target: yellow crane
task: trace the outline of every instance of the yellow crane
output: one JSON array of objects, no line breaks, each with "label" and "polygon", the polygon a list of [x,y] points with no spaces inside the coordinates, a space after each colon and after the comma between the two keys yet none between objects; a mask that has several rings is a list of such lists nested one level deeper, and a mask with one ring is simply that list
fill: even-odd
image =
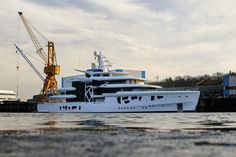
[{"label": "yellow crane", "polygon": [[60,67],[61,66],[57,65],[56,54],[54,46],[54,42],[50,41],[48,41],[48,46],[47,44],[48,50],[48,51],[47,55],[43,49],[43,48],[38,40],[35,35],[27,21],[22,12],[18,12],[19,15],[34,45],[36,49],[36,52],[40,57],[43,61],[45,65],[44,70],[45,75],[46,73],[46,78],[44,81],[43,89],[42,90],[42,94],[44,98],[49,96],[48,95],[50,92],[53,96],[54,95],[58,94],[58,90],[57,83],[55,76],[60,74]]}]

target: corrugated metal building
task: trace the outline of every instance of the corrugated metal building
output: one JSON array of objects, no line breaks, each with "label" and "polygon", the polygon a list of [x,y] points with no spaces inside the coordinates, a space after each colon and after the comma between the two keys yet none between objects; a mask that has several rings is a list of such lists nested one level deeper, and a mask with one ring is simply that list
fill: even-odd
[{"label": "corrugated metal building", "polygon": [[224,75],[223,80],[224,86],[223,91],[224,89],[224,96],[229,97],[231,97],[236,96],[236,73],[232,72],[228,72],[230,73]]}]

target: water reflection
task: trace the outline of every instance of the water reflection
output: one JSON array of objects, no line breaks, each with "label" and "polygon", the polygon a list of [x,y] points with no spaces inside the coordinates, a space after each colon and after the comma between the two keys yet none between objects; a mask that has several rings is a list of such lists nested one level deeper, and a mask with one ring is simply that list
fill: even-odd
[{"label": "water reflection", "polygon": [[78,125],[93,126],[106,126],[105,122],[100,120],[92,119],[90,119],[88,120],[79,121],[78,124]]},{"label": "water reflection", "polygon": [[[27,156],[32,156],[36,157],[43,156],[89,156],[129,156],[134,157],[149,156],[153,157],[160,156],[175,156],[179,157],[188,156],[235,156],[236,136],[236,114],[220,113],[219,114],[213,113],[179,113],[125,114],[49,114],[31,113],[27,114],[13,113],[3,113],[1,116],[0,127],[0,136],[2,152],[0,150],[0,156]],[[56,155],[51,152],[57,152]]]},{"label": "water reflection", "polygon": [[193,143],[197,146],[217,146],[232,147],[236,147],[236,143],[232,143],[222,142],[216,142],[204,141],[201,141]]},{"label": "water reflection", "polygon": [[206,130],[229,131],[236,131],[236,122],[234,119],[236,118],[236,114],[226,114],[218,113],[220,114],[194,113],[190,113],[186,114],[180,113],[172,113],[174,114],[167,113],[145,114],[140,113],[140,114],[87,114],[49,114],[31,113],[27,114],[13,113],[5,113],[1,115],[0,130],[28,130],[26,131],[40,130],[55,131],[59,129],[73,129],[75,128],[83,130],[89,129],[100,130],[114,130],[125,129],[134,130],[157,131],[197,131]]}]

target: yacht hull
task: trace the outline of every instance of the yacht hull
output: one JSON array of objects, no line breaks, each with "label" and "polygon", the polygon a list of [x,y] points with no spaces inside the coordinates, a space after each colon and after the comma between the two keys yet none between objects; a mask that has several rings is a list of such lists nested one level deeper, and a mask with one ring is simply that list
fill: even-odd
[{"label": "yacht hull", "polygon": [[195,111],[198,102],[200,91],[156,91],[154,92],[124,92],[113,94],[108,94],[104,95],[104,101],[98,102],[75,102],[53,103],[46,103],[38,104],[37,107],[38,112],[49,112],[78,113],[121,113],[144,112],[184,112]]}]

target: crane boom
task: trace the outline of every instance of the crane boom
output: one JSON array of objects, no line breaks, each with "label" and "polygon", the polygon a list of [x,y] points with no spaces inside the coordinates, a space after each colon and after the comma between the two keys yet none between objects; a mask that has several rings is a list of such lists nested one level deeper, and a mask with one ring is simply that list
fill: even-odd
[{"label": "crane boom", "polygon": [[22,12],[18,12],[19,15],[29,35],[36,49],[36,53],[40,56],[45,63],[45,65],[49,63],[48,62],[47,56],[38,40],[37,39],[34,33],[28,24],[27,21]]},{"label": "crane boom", "polygon": [[42,75],[32,63],[25,54],[24,54],[22,49],[20,49],[14,42],[14,46],[15,46],[17,50],[27,62],[39,77],[42,81],[44,81],[44,77]]}]

